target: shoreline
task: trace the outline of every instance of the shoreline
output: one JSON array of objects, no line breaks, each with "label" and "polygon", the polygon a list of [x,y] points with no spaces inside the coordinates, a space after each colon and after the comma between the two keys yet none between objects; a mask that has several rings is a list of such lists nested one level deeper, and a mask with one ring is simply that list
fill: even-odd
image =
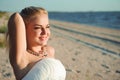
[{"label": "shoreline", "polygon": [[81,23],[69,21],[64,21],[60,20],[50,19],[51,21],[55,21],[64,22],[77,24],[89,27],[93,27],[92,26],[94,27],[103,28],[116,30],[120,30],[120,27],[116,27],[118,28],[114,27],[103,26],[101,25],[93,24]]},{"label": "shoreline", "polygon": [[[56,28],[57,29],[61,29],[63,31],[69,32],[70,34],[70,32],[77,35],[78,37],[78,35],[83,36],[85,36],[87,40],[88,36],[90,38],[96,39],[96,41],[100,40],[98,41],[102,44],[104,42],[108,42],[112,44],[110,45],[114,45],[118,47],[120,46],[120,35],[118,34],[120,34],[119,30],[115,30],[106,29],[107,32],[109,30],[111,34],[111,32],[115,32],[114,33],[116,32],[116,36],[115,33],[113,36],[113,33],[111,37],[111,35],[107,35],[110,33],[105,34],[107,33],[103,33],[102,31],[102,33],[94,31],[90,29],[88,29],[90,30],[86,29],[87,27],[88,26],[72,23],[71,24],[69,23],[71,25],[77,25],[75,26],[79,25],[79,27],[78,29],[80,30],[75,30],[74,27],[70,27],[69,25],[69,27],[65,27],[64,23],[65,24],[67,24],[67,22],[62,22],[63,24],[59,24],[62,23],[58,21],[53,21],[55,24],[57,23],[57,25],[52,25],[52,27]],[[86,45],[97,49],[98,47],[98,50],[103,50],[101,51],[105,52],[117,55],[120,57],[120,55],[119,51],[115,52],[116,51],[112,51],[104,46],[104,47],[98,44],[85,41],[85,40],[78,38],[74,38],[73,36],[69,36],[69,33],[68,35],[64,35],[69,38],[70,38],[70,37],[74,39],[74,41],[79,42],[77,43],[82,43]],[[100,31],[106,30],[103,28],[96,28],[97,31],[99,30]],[[84,29],[85,27],[84,31],[82,31],[84,26]],[[86,30],[86,31],[85,33],[85,28]],[[101,39],[102,42],[100,42]],[[82,25],[82,28],[80,28],[81,27]],[[103,34],[105,35],[100,35]],[[52,23],[52,21],[50,22]],[[62,27],[63,25],[64,27]],[[93,28],[95,29],[95,27]],[[69,29],[70,28],[72,29]]]}]

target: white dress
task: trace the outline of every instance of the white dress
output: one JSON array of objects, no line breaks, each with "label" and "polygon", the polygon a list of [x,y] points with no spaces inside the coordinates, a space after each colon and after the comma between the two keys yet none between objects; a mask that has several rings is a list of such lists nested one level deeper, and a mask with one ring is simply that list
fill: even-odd
[{"label": "white dress", "polygon": [[46,58],[36,63],[28,73],[24,76],[22,80],[65,80],[66,75],[66,71],[63,65],[59,60],[51,58]]}]

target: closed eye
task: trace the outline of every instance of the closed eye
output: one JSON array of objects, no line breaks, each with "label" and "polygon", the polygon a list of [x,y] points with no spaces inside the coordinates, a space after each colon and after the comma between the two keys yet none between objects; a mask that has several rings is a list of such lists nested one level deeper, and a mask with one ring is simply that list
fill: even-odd
[{"label": "closed eye", "polygon": [[41,27],[40,26],[36,26],[36,27],[33,28],[35,29],[41,29]]},{"label": "closed eye", "polygon": [[[41,25],[36,24],[34,27],[34,29],[42,29],[44,27]],[[49,23],[45,28],[50,28],[50,27]]]},{"label": "closed eye", "polygon": [[46,28],[50,28],[50,25],[47,25]]},{"label": "closed eye", "polygon": [[41,29],[42,25],[35,24],[34,27],[34,29]]}]

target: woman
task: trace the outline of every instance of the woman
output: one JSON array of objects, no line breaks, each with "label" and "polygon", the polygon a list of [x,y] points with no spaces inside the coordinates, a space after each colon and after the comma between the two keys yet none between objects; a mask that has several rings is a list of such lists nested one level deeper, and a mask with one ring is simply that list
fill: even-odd
[{"label": "woman", "polygon": [[17,80],[65,80],[66,72],[64,67],[60,61],[54,58],[54,52],[55,52],[53,47],[47,45],[47,42],[50,36],[50,28],[48,16],[48,12],[45,9],[37,7],[27,7],[22,10],[20,14],[18,13],[14,13],[10,18],[8,22],[8,30],[9,48],[9,54],[10,62],[13,68],[15,76]]}]

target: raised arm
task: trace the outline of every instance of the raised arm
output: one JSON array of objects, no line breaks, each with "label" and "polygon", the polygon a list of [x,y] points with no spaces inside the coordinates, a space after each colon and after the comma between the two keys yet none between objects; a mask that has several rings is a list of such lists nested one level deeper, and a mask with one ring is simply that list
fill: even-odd
[{"label": "raised arm", "polygon": [[9,41],[9,45],[10,47],[9,48],[10,62],[14,63],[14,62],[18,64],[21,62],[23,57],[24,57],[26,50],[26,36],[25,25],[23,20],[19,13],[14,13],[10,18],[8,22],[8,29]]}]

